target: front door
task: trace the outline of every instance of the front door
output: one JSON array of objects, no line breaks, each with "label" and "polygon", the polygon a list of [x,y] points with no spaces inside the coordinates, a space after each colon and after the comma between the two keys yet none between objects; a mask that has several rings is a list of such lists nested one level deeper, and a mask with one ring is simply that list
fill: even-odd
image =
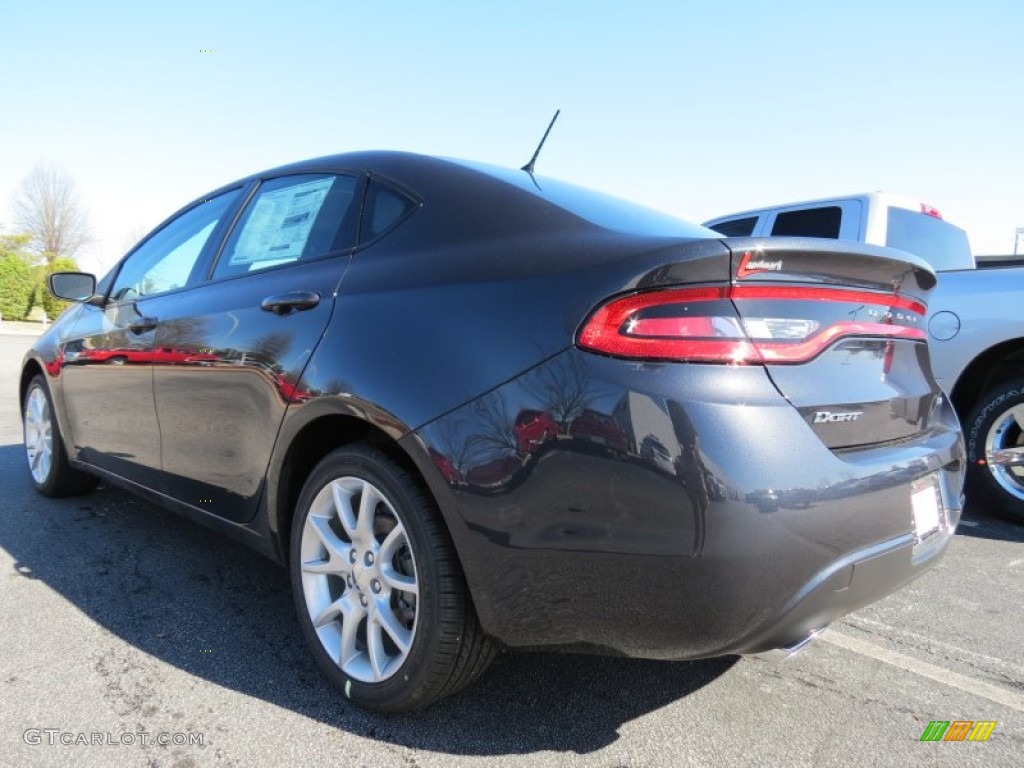
[{"label": "front door", "polygon": [[120,265],[104,306],[87,306],[62,346],[65,365],[62,374],[71,435],[78,458],[146,486],[159,489],[161,462],[160,431],[154,402],[153,367],[158,350],[156,342],[159,304],[184,294],[205,252],[239,198],[239,190],[230,191],[188,209],[157,230],[135,249]]}]

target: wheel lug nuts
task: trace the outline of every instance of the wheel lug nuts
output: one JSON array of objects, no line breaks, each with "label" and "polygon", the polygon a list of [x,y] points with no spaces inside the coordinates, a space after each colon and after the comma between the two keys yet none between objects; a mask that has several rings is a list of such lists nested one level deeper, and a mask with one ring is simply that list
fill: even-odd
[{"label": "wheel lug nuts", "polygon": [[354,581],[351,575],[347,575],[346,577],[346,581],[347,585],[350,589],[354,587]]},{"label": "wheel lug nuts", "polygon": [[357,560],[357,556],[356,552],[354,548],[350,549],[349,559],[351,564],[355,564],[356,560]]},{"label": "wheel lug nuts", "polygon": [[381,582],[374,578],[371,582],[371,588],[374,593],[379,593],[381,590]]},{"label": "wheel lug nuts", "polygon": [[369,566],[374,563],[374,557],[373,552],[366,552],[364,560],[366,565]]},{"label": "wheel lug nuts", "polygon": [[368,605],[368,601],[365,595],[361,593],[360,593],[359,597],[360,603],[364,608]]}]

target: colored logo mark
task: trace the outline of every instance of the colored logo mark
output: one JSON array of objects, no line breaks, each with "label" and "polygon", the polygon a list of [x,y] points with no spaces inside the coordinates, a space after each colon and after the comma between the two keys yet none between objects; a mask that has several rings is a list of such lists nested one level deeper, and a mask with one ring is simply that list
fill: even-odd
[{"label": "colored logo mark", "polygon": [[988,741],[998,721],[931,721],[925,729],[919,741]]}]

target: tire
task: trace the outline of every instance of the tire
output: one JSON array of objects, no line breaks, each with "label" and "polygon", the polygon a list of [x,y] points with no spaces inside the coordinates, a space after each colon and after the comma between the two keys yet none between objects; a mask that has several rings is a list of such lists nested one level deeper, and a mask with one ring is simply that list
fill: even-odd
[{"label": "tire", "polygon": [[494,655],[494,646],[479,627],[462,571],[437,506],[422,484],[378,449],[363,443],[334,450],[318,464],[303,487],[292,524],[289,568],[300,627],[323,673],[352,701],[365,709],[394,714],[423,707],[466,686],[484,672]]},{"label": "tire", "polygon": [[968,461],[966,483],[966,496],[971,502],[1017,522],[1024,523],[1024,378],[996,386],[979,400],[964,423]]},{"label": "tire", "polygon": [[83,494],[93,489],[99,483],[97,478],[70,466],[63,441],[54,414],[52,399],[42,375],[37,375],[30,381],[22,408],[23,438],[32,482],[38,492],[46,497],[61,497]]}]

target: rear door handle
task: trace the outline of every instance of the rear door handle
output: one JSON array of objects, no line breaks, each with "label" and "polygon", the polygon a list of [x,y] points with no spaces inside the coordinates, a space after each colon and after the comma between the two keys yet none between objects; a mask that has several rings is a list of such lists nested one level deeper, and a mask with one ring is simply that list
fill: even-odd
[{"label": "rear door handle", "polygon": [[294,311],[304,311],[317,306],[320,300],[320,296],[317,292],[303,291],[295,291],[270,296],[265,298],[261,303],[261,309],[279,315],[287,315]]},{"label": "rear door handle", "polygon": [[129,330],[137,335],[154,329],[158,324],[158,319],[154,317],[141,317],[127,325]]}]

